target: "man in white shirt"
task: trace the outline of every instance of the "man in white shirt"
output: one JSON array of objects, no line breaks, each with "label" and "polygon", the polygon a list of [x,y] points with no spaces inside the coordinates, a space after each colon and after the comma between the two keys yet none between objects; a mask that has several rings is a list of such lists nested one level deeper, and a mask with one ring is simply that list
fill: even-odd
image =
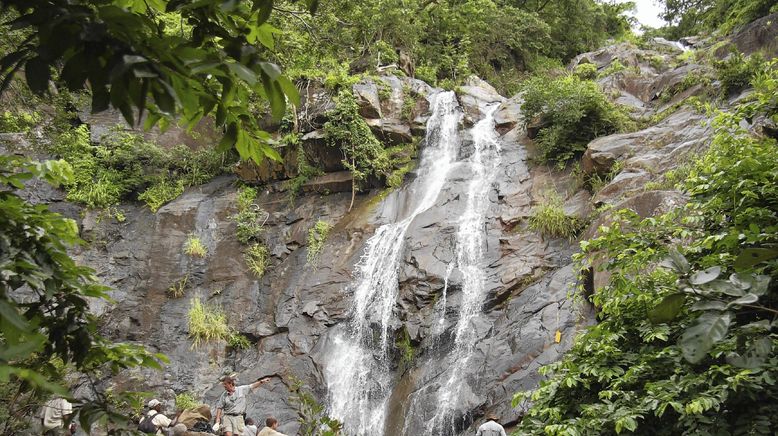
[{"label": "man in white shirt", "polygon": [[258,429],[253,419],[248,417],[245,421],[245,430],[242,436],[257,436]]},{"label": "man in white shirt", "polygon": [[487,421],[479,427],[477,431],[476,436],[506,436],[505,430],[502,425],[497,422],[498,418],[494,414],[490,414],[486,416]]},{"label": "man in white shirt", "polygon": [[161,413],[162,409],[162,405],[160,401],[156,399],[151,399],[147,405],[149,410],[141,420],[141,422],[150,419],[152,424],[157,428],[156,435],[161,436],[163,435],[162,428],[168,428],[172,422],[172,420]]},{"label": "man in white shirt", "polygon": [[242,435],[245,428],[243,417],[247,407],[247,402],[246,395],[271,379],[265,378],[257,381],[249,385],[235,386],[235,379],[229,376],[222,379],[222,384],[225,390],[217,401],[216,423],[225,436],[238,436]]},{"label": "man in white shirt", "polygon": [[65,435],[70,435],[70,430],[65,428],[65,424],[64,423],[72,413],[72,404],[64,398],[53,398],[47,402],[43,409],[43,415],[42,413],[44,431],[46,436]]}]

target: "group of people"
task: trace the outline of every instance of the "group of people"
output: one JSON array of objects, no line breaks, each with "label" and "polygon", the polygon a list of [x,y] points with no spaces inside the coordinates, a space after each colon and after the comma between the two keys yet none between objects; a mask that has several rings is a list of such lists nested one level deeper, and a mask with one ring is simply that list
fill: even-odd
[{"label": "group of people", "polygon": [[206,404],[194,409],[181,411],[175,418],[171,419],[163,414],[162,403],[154,398],[147,403],[148,410],[139,422],[139,430],[146,432],[155,431],[157,435],[184,435],[194,432],[213,433],[228,436],[286,436],[276,430],[280,422],[274,418],[269,416],[265,421],[265,428],[259,429],[252,418],[246,418],[247,400],[248,394],[268,382],[270,378],[264,378],[251,384],[236,386],[236,380],[234,376],[226,376],[220,379],[225,390],[219,398],[216,405],[215,423],[210,427],[211,415],[210,409]]},{"label": "group of people", "polygon": [[[164,414],[162,403],[156,399],[148,400],[146,412],[139,422],[138,429],[146,434],[167,435],[186,435],[196,432],[216,434],[227,436],[286,436],[276,430],[280,424],[274,417],[268,417],[265,421],[265,427],[260,430],[252,418],[246,418],[247,395],[271,380],[267,377],[246,385],[236,386],[236,377],[226,376],[221,378],[224,389],[216,404],[215,423],[211,426],[211,408],[204,404],[196,408],[180,411],[175,418],[171,419]],[[75,426],[64,427],[68,417],[72,412],[72,404],[61,398],[56,398],[49,401],[43,409],[42,421],[45,436],[69,436],[75,433]],[[485,423],[478,428],[476,436],[505,436],[506,434],[495,415],[488,415]]]}]

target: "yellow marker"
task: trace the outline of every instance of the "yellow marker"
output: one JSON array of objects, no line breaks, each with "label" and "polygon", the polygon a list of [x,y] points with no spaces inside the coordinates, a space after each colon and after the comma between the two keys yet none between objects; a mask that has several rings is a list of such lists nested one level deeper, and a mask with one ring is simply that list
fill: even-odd
[{"label": "yellow marker", "polygon": [[561,341],[561,331],[559,330],[557,330],[555,336],[555,341],[556,343],[560,343]]}]

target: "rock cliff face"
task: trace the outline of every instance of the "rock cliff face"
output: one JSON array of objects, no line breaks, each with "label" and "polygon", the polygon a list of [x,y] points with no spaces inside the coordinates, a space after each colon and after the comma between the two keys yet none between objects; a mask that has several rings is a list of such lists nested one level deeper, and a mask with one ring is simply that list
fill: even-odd
[{"label": "rock cliff face", "polygon": [[[533,388],[539,381],[538,367],[556,360],[569,348],[577,331],[594,321],[593,309],[570,297],[578,278],[571,257],[577,244],[571,240],[545,239],[527,227],[527,218],[550,188],[562,194],[567,211],[593,223],[583,234],[590,237],[608,215],[591,216],[594,205],[609,204],[651,215],[682,204],[684,198],[674,191],[646,191],[646,184],[706,147],[709,130],[704,117],[685,107],[645,130],[599,138],[590,144],[581,164],[586,173],[606,174],[618,163],[619,172],[594,195],[579,186],[575,174],[529,163],[534,151],[520,114],[521,96],[505,99],[483,81],[472,79],[459,90],[458,103],[462,116],[458,157],[433,205],[416,216],[405,232],[398,270],[398,296],[392,309],[388,375],[391,391],[385,405],[384,426],[370,434],[457,434],[471,430],[485,412],[494,412],[508,425],[520,419],[522,408],[512,409],[509,402],[516,391]],[[263,236],[271,254],[266,276],[256,279],[245,265],[235,231],[237,176],[223,176],[203,186],[192,188],[154,214],[136,205],[122,205],[127,220],[119,224],[87,211],[80,219],[82,234],[92,243],[75,254],[80,261],[95,268],[103,281],[114,288],[112,304],[95,304],[94,311],[101,316],[104,333],[115,339],[142,343],[171,357],[166,370],[126,373],[111,381],[119,387],[153,391],[172,408],[175,394],[188,390],[212,404],[222,390],[216,379],[226,371],[235,371],[243,383],[270,376],[273,380],[250,398],[249,415],[258,418],[273,414],[282,423],[280,431],[296,434],[299,405],[289,398],[299,381],[323,404],[328,400],[326,368],[333,363],[336,337],[346,329],[351,314],[355,268],[376,228],[404,216],[419,200],[410,182],[419,175],[411,171],[403,187],[381,196],[378,189],[359,196],[351,212],[350,180],[337,149],[323,144],[321,129],[332,103],[325,90],[312,86],[302,92],[306,103],[301,110],[302,148],[283,151],[284,163],[242,164],[236,174],[261,188],[257,203],[268,215]],[[477,264],[483,277],[483,302],[465,327],[475,336],[464,371],[453,382],[459,386],[446,414],[446,425],[430,429],[430,422],[440,417],[440,393],[450,385],[459,347],[457,330],[469,276],[457,267],[458,234],[474,174],[475,141],[469,128],[485,117],[485,107],[492,111],[499,164],[489,175],[478,230],[484,242]],[[646,51],[622,45],[579,56],[573,63],[592,62],[602,71],[617,59],[634,69],[599,79],[614,99],[649,117],[668,108],[667,100],[658,99],[698,64],[656,69],[647,61],[656,54],[669,58],[681,52],[670,44]],[[361,113],[376,134],[388,144],[406,143],[424,132],[434,88],[409,78],[385,77],[380,80],[366,80],[354,86]],[[196,296],[227,311],[230,325],[252,341],[248,350],[234,349],[222,341],[194,347],[188,336],[187,311]],[[283,181],[296,176],[296,153],[301,151],[327,173],[307,183],[328,188],[308,189],[291,203]],[[319,219],[334,226],[315,265],[307,262],[307,234]],[[202,260],[187,257],[182,249],[189,234],[198,235],[209,251]],[[184,297],[169,298],[167,288],[186,277]],[[593,273],[594,284],[604,283],[601,273]],[[75,216],[72,206],[58,205],[60,209]]]}]

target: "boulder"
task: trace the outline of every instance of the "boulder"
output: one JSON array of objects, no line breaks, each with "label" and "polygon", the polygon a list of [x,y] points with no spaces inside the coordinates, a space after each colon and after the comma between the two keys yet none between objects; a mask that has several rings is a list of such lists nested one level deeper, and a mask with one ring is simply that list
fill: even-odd
[{"label": "boulder", "polygon": [[617,160],[623,160],[637,156],[650,156],[656,161],[657,169],[668,166],[681,154],[700,149],[708,144],[710,140],[710,126],[703,122],[707,119],[691,108],[683,107],[657,125],[635,132],[611,135],[598,138],[589,143],[581,161],[583,171],[588,174],[606,174]]},{"label": "boulder", "polygon": [[469,76],[466,80],[464,85],[457,88],[458,97],[465,114],[465,122],[470,125],[474,124],[486,114],[486,106],[497,103],[502,103],[505,99],[490,84],[475,76]]},{"label": "boulder", "polygon": [[523,103],[523,99],[519,96],[515,96],[500,104],[494,115],[495,128],[500,134],[504,134],[516,127],[523,119],[521,111],[521,106]]},{"label": "boulder", "polygon": [[382,118],[381,105],[378,88],[372,80],[366,79],[356,84],[352,87],[355,98],[359,107],[359,115],[365,118]]},{"label": "boulder", "polygon": [[760,52],[768,59],[778,57],[778,12],[772,14],[758,19],[751,23],[744,26],[739,30],[730,38],[729,43],[717,49],[715,55],[720,58],[725,58],[733,47],[745,55],[750,55],[754,53]]}]

